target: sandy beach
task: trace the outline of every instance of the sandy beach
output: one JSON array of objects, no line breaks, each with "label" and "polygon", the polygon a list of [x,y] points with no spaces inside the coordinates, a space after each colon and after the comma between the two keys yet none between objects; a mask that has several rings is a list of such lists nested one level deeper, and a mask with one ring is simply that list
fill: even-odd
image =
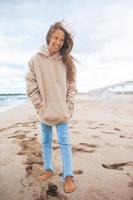
[{"label": "sandy beach", "polygon": [[56,135],[56,131],[54,126],[53,153],[53,161],[55,169],[54,176],[44,182],[40,182],[35,179],[43,172],[43,163],[41,155],[41,139],[39,123],[36,113],[30,102],[0,114],[0,196],[0,200],[68,200],[133,200],[133,96],[114,96],[106,98],[102,97],[91,97],[86,94],[77,95],[75,108],[75,112],[70,124],[70,138],[73,154],[73,168],[75,176],[76,190],[73,194],[68,194],[64,193],[63,188],[63,182],[61,176],[62,171],[60,159],[60,151]]}]

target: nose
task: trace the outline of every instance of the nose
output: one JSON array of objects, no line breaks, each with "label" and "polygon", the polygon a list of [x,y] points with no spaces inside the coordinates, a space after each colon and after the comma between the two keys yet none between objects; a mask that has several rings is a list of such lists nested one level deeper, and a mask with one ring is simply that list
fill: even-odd
[{"label": "nose", "polygon": [[58,39],[56,42],[57,45],[60,45],[60,41]]}]

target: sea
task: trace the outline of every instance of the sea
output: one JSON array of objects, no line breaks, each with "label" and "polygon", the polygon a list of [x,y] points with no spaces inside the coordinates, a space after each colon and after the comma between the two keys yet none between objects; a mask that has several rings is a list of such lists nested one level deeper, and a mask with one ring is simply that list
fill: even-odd
[{"label": "sea", "polygon": [[27,96],[25,95],[27,94],[0,94],[0,113],[4,112],[10,109],[20,105],[25,104],[28,100]]}]

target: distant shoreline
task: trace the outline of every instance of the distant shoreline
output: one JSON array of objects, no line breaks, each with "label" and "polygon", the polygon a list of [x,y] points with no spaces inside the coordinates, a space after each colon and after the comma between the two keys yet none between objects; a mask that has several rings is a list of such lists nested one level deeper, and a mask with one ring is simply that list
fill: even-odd
[{"label": "distant shoreline", "polygon": [[8,110],[24,103],[26,103],[24,102],[28,99],[26,94],[18,93],[20,94],[16,93],[16,94],[11,93],[9,94],[0,94],[0,113],[2,113]]},{"label": "distant shoreline", "polygon": [[22,95],[26,96],[28,94],[24,93],[1,93],[0,96],[5,96],[3,95],[7,96],[5,95],[9,96]]}]

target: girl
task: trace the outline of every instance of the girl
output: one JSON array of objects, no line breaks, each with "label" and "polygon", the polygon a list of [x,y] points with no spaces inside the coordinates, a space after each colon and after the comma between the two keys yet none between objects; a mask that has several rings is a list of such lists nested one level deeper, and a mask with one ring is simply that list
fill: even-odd
[{"label": "girl", "polygon": [[27,94],[30,98],[39,116],[41,128],[42,136],[42,147],[43,153],[44,167],[45,171],[43,175],[38,177],[39,180],[45,180],[49,178],[53,175],[54,169],[52,163],[52,126],[56,126],[58,139],[58,142],[60,146],[62,158],[63,169],[64,187],[64,191],[68,193],[75,191],[75,185],[73,180],[72,161],[72,156],[71,147],[69,141],[69,127],[68,123],[73,114],[74,108],[74,99],[77,92],[76,87],[75,81],[76,77],[76,71],[72,56],[70,55],[73,45],[73,40],[71,35],[65,28],[61,22],[56,22],[55,24],[51,25],[46,36],[46,40],[47,46],[42,46],[38,53],[33,56],[29,62],[29,70],[26,76],[27,90]]}]

